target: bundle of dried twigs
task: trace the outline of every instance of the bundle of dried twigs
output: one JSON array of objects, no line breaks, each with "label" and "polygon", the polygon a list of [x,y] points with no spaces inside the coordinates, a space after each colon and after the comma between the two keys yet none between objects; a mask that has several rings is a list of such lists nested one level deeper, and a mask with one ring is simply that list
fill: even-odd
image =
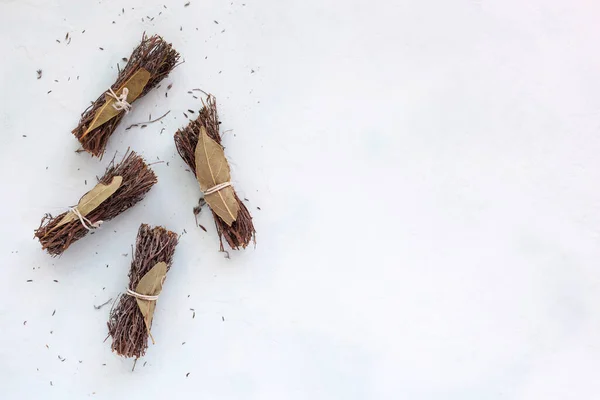
[{"label": "bundle of dried twigs", "polygon": [[[39,239],[43,249],[47,250],[52,256],[60,255],[74,242],[85,236],[89,230],[103,222],[108,221],[139,202],[157,181],[156,176],[140,156],[133,152],[128,151],[119,164],[115,165],[113,158],[103,177],[99,179],[99,183],[94,189],[83,196],[78,206],[53,218],[50,214],[46,214],[42,219],[40,226],[35,232],[35,236]],[[112,187],[114,191],[104,199],[98,199]],[[89,213],[83,210],[95,201],[95,206]],[[85,204],[81,203],[86,198]],[[115,185],[119,181],[121,185]]]},{"label": "bundle of dried twigs", "polygon": [[[124,86],[138,84],[138,89],[135,96],[132,91],[136,88],[129,88],[130,96],[135,99],[143,96],[158,84],[176,66],[180,56],[178,52],[172,48],[172,45],[166,42],[159,36],[155,35],[148,38],[143,34],[141,43],[132,53],[124,69],[119,72],[116,82],[111,86],[111,90],[120,97]],[[72,132],[79,140],[83,149],[94,156],[102,157],[108,140],[125,114],[124,110],[117,113],[113,111],[114,115],[109,120],[90,130],[91,126],[96,125],[97,114],[104,111],[103,106],[112,100],[106,93],[102,93],[95,102],[83,112],[79,125]],[[132,99],[127,101],[131,103]]]},{"label": "bundle of dried twigs", "polygon": [[[176,132],[174,138],[177,149],[180,155],[197,177],[196,152],[201,132],[205,131],[207,136],[221,146],[221,137],[219,131],[219,123],[216,105],[215,96],[209,95],[201,110],[197,119],[189,123],[187,127],[181,129]],[[220,241],[220,250],[224,252],[223,241],[223,237],[232,249],[245,248],[255,237],[255,230],[250,213],[234,191],[232,190],[234,198],[238,205],[239,209],[237,213],[237,218],[230,224],[226,223],[212,208],[213,215]],[[228,170],[229,166],[225,166]]]},{"label": "bundle of dried twigs", "polygon": [[[139,358],[144,355],[148,346],[148,338],[156,300],[150,301],[143,300],[139,302],[137,297],[130,294],[121,296],[116,306],[111,310],[108,325],[109,335],[113,340],[111,349],[121,356]],[[170,268],[172,260],[178,240],[177,234],[161,227],[152,228],[148,225],[142,224],[139,229],[136,242],[135,255],[132,262],[129,274],[129,291],[139,291],[140,282],[159,263],[165,263],[161,275],[157,275],[159,281],[155,284],[161,287],[153,293],[159,295],[166,273]],[[153,309],[149,316],[143,314],[141,308],[146,306]]]}]

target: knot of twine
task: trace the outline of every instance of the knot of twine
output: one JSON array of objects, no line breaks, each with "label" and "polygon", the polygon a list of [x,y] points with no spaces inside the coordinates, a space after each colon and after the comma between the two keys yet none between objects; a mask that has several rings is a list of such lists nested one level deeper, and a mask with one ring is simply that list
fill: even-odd
[{"label": "knot of twine", "polygon": [[127,89],[126,87],[122,89],[122,94],[118,97],[111,87],[106,94],[116,100],[113,104],[113,108],[119,111],[124,110],[127,114],[133,106],[127,102],[127,97],[129,93],[128,87]]},{"label": "knot of twine", "polygon": [[213,187],[208,189],[204,192],[204,196],[208,196],[209,195],[217,192],[223,189],[232,185],[232,183],[230,182],[225,182],[214,186]]},{"label": "knot of twine", "polygon": [[76,215],[79,219],[81,223],[88,231],[94,229],[99,228],[103,222],[102,220],[96,221],[98,222],[92,223],[91,221],[81,214],[76,205],[75,207],[73,207],[69,208],[69,211]]}]

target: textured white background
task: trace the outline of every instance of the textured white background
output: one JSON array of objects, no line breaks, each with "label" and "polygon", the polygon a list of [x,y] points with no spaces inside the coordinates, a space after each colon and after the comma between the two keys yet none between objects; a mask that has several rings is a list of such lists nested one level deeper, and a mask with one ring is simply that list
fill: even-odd
[{"label": "textured white background", "polygon": [[[4,399],[149,399],[170,396],[206,399],[597,399],[600,391],[600,55],[598,48],[600,8],[595,1],[532,1],[200,0],[169,2],[162,1],[0,0],[0,178],[2,185],[0,248],[0,396]],[[187,121],[181,112],[201,106],[187,91],[198,87],[216,94],[237,192],[248,199],[258,232],[258,246],[223,258],[209,212],[199,218],[209,233],[195,227],[192,209],[199,196],[199,187],[176,153],[171,135]],[[140,222],[162,225],[183,234],[156,313],[153,330],[157,343],[131,373],[132,362],[111,354],[106,328],[109,307],[93,308],[125,290],[133,241]],[[31,237],[44,212],[60,213],[91,188],[115,152],[121,155],[129,146],[154,164],[159,182],[142,203],[75,244],[61,258],[51,259]],[[118,63],[137,45],[143,31],[162,34],[186,59],[158,88],[138,102],[114,133],[102,162],[74,152],[79,147],[71,132],[84,108],[114,81]],[[170,111],[164,122],[124,131],[127,126]]]}]

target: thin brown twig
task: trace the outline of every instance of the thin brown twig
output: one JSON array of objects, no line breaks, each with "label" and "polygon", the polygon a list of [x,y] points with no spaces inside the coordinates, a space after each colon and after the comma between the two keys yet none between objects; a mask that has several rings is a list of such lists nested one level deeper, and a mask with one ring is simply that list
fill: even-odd
[{"label": "thin brown twig", "polygon": [[126,128],[124,129],[127,130],[128,130],[132,128],[132,127],[136,127],[145,124],[150,124],[159,121],[171,112],[171,110],[168,111],[160,117],[150,121],[145,122],[137,123],[132,124]]},{"label": "thin brown twig", "polygon": [[95,304],[94,307],[96,310],[100,310],[103,307],[110,303],[113,299],[111,297],[110,299],[103,303],[97,306]]},{"label": "thin brown twig", "polygon": [[191,90],[195,91],[199,91],[203,93],[204,95],[209,96],[210,96],[210,94],[199,88],[195,88]]}]

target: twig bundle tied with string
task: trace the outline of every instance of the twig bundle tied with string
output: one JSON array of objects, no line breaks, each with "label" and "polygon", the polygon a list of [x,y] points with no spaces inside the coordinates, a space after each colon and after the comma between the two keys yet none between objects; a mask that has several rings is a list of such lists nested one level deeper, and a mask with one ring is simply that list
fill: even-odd
[{"label": "twig bundle tied with string", "polygon": [[140,358],[144,355],[148,346],[148,336],[154,341],[150,331],[156,304],[172,260],[178,240],[177,234],[161,227],[151,227],[143,223],[139,229],[135,246],[135,253],[129,274],[129,285],[116,306],[111,310],[108,325],[109,335],[113,340],[111,347],[119,356]]},{"label": "twig bundle tied with string", "polygon": [[194,173],[204,194],[204,199],[208,204],[212,211],[220,241],[220,250],[224,252],[223,237],[232,249],[245,248],[255,237],[255,231],[251,215],[232,187],[231,182],[229,165],[222,146],[216,104],[214,96],[209,95],[201,110],[197,119],[189,123],[187,127],[179,130],[175,133],[174,139],[179,154]]},{"label": "twig bundle tied with string", "polygon": [[172,48],[172,45],[166,42],[159,36],[155,35],[148,38],[144,33],[140,46],[134,49],[124,69],[119,72],[116,82],[98,97],[82,114],[79,125],[71,132],[76,136],[84,150],[97,157],[102,157],[109,138],[112,134],[123,117],[131,108],[134,101],[146,94],[168,75],[177,64],[180,56],[178,52]]},{"label": "twig bundle tied with string", "polygon": [[139,202],[157,181],[157,177],[140,156],[133,152],[128,152],[116,166],[112,160],[104,175],[93,189],[82,196],[77,205],[56,217],[47,214],[43,217],[39,227],[35,232],[35,237],[39,239],[43,249],[48,251],[52,256],[60,255],[74,242],[85,236],[89,231],[99,227],[102,223],[115,217]]}]

